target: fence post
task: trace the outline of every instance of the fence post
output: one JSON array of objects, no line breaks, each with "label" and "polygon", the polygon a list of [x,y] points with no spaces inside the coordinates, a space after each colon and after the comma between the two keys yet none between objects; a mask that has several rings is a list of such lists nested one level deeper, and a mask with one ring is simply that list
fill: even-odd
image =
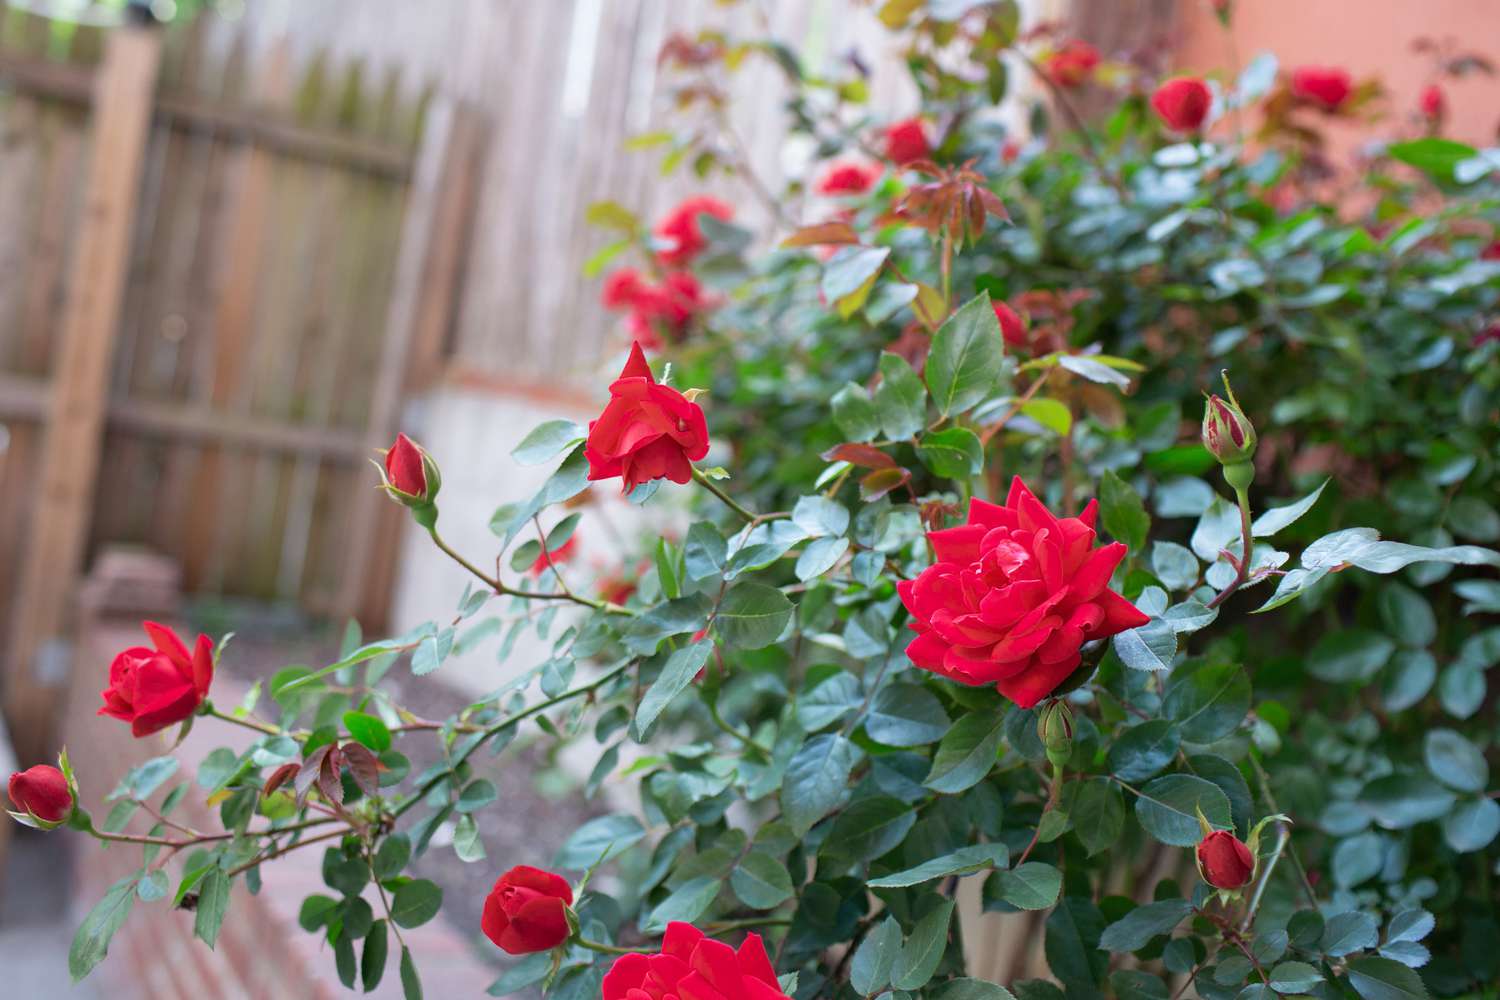
[{"label": "fence post", "polygon": [[72,259],[48,401],[41,463],[22,568],[11,646],[5,664],[4,708],[19,756],[27,764],[50,757],[57,687],[66,680],[71,657],[66,635],[87,544],[103,434],[110,371],[127,271],[142,161],[150,126],[161,41],[149,27],[131,26],[115,29],[107,38],[104,55],[92,84],[91,147],[79,232]]},{"label": "fence post", "polygon": [[[387,313],[385,331],[366,430],[371,459],[393,439],[400,419],[404,393],[414,384],[429,382],[436,374],[465,271],[469,235],[477,192],[478,163],[485,133],[479,112],[464,102],[441,100],[428,110],[415,170],[405,206],[400,246]],[[346,561],[337,606],[342,614],[371,617],[370,608],[385,609],[403,519],[378,490],[367,488],[353,493]],[[375,471],[370,469],[369,481],[373,486]]]}]

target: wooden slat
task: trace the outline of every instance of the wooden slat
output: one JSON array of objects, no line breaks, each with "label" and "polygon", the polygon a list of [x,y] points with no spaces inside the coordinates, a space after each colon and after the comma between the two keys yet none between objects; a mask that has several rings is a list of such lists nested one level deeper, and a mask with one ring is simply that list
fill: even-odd
[{"label": "wooden slat", "polygon": [[21,587],[7,665],[6,710],[17,746],[30,758],[42,759],[48,746],[50,680],[37,673],[43,647],[62,638],[82,561],[102,438],[106,387],[124,282],[136,194],[160,50],[160,39],[147,29],[125,28],[110,35],[93,102],[92,147],[86,187],[86,227],[77,246],[70,277],[56,377],[51,394],[45,445],[38,482],[39,501],[20,575]]}]

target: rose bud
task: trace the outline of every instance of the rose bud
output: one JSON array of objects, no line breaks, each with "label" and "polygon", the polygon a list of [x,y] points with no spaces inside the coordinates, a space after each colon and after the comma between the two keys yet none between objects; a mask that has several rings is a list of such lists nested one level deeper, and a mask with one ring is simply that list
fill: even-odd
[{"label": "rose bud", "polygon": [[1098,502],[1091,501],[1079,517],[1057,518],[1016,477],[1003,506],[972,497],[965,525],[927,533],[937,560],[914,579],[899,581],[896,590],[911,616],[908,626],[918,633],[905,650],[912,664],[968,686],[992,686],[1022,708],[1031,708],[1055,690],[1082,663],[1082,644],[1146,624],[1150,619],[1108,586],[1112,573],[1128,551],[1120,541],[1094,548]]},{"label": "rose bud", "polygon": [[657,251],[658,258],[666,267],[675,268],[687,265],[703,251],[708,245],[700,227],[699,216],[705,214],[726,222],[733,218],[733,208],[726,203],[710,196],[693,196],[683,200],[658,223],[654,234],[667,245]]},{"label": "rose bud", "polygon": [[567,881],[559,875],[522,864],[507,871],[497,881],[485,901],[482,914],[482,928],[484,935],[507,953],[516,955],[549,950],[565,942],[571,935],[567,911],[573,900],[572,890]]},{"label": "rose bud", "polygon": [[911,118],[894,123],[887,127],[884,133],[885,156],[898,165],[904,165],[913,161],[931,158],[931,149],[924,123],[918,118]]},{"label": "rose bud", "polygon": [[1422,115],[1430,121],[1437,122],[1443,119],[1446,113],[1446,100],[1444,92],[1438,84],[1431,84],[1424,88],[1419,97],[1419,107]]},{"label": "rose bud", "polygon": [[1178,77],[1162,83],[1151,97],[1151,106],[1158,116],[1169,129],[1179,132],[1196,132],[1203,126],[1212,105],[1212,94],[1206,83],[1198,77]]},{"label": "rose bud", "polygon": [[52,829],[64,823],[73,810],[74,796],[68,780],[61,770],[50,765],[36,765],[24,771],[13,773],[8,782],[8,795],[18,812],[13,814],[17,819],[41,829]]},{"label": "rose bud", "polygon": [[1015,350],[1026,350],[1030,344],[1026,323],[1012,307],[1003,301],[993,302],[993,307],[1005,344]]},{"label": "rose bud", "polygon": [[1056,767],[1063,767],[1072,754],[1073,744],[1074,724],[1071,711],[1065,702],[1055,699],[1045,707],[1038,720],[1038,735],[1045,748],[1048,760]]},{"label": "rose bud", "polygon": [[671,997],[698,1000],[721,997],[736,1000],[787,1000],[760,935],[749,933],[737,949],[724,942],[710,938],[689,923],[669,922],[658,954],[627,953],[615,960],[602,982],[602,1000],[647,1000]]},{"label": "rose bud", "polygon": [[435,462],[427,452],[403,433],[399,433],[393,445],[384,454],[384,464],[381,468],[382,486],[390,496],[398,502],[413,509],[430,507],[441,486],[440,472]]},{"label": "rose bud", "polygon": [[1315,105],[1329,112],[1337,112],[1350,97],[1353,89],[1351,77],[1347,70],[1335,67],[1303,66],[1294,70],[1291,80],[1291,89],[1293,96],[1306,103]]},{"label": "rose bud", "polygon": [[154,648],[134,647],[119,653],[110,666],[108,686],[101,693],[105,704],[96,713],[129,722],[135,737],[143,737],[191,717],[203,702],[208,692],[214,673],[213,646],[207,634],[198,636],[191,654],[176,635],[164,626],[148,621],[141,624],[152,641]]},{"label": "rose bud", "polygon": [[1216,830],[1203,837],[1196,847],[1197,864],[1201,875],[1206,882],[1217,889],[1232,890],[1241,888],[1250,882],[1254,874],[1256,865],[1255,858],[1249,848],[1229,831]]},{"label": "rose bud", "polygon": [[591,481],[620,477],[626,494],[644,482],[665,478],[682,485],[692,479],[692,463],[706,456],[710,447],[703,409],[673,387],[657,383],[638,343],[633,343],[629,359],[619,377],[610,387],[611,399],[598,419],[591,421],[585,447]]},{"label": "rose bud", "polygon": [[1100,54],[1094,45],[1075,38],[1048,55],[1045,62],[1045,69],[1050,79],[1059,87],[1072,88],[1082,86],[1091,80],[1100,62]]}]

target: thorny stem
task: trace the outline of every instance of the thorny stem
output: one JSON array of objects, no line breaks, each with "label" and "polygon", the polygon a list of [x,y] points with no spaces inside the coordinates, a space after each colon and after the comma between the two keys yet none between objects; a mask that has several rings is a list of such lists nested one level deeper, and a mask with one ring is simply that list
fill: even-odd
[{"label": "thorny stem", "polygon": [[593,951],[609,954],[620,955],[632,953],[635,949],[596,942],[579,936],[574,938],[572,943]]},{"label": "thorny stem", "polygon": [[1250,573],[1251,556],[1253,551],[1253,539],[1250,506],[1248,494],[1244,488],[1236,488],[1236,494],[1241,516],[1242,553],[1234,580],[1220,593],[1208,603],[1207,608],[1216,608],[1230,597],[1248,580]]},{"label": "thorny stem", "polygon": [[1037,826],[1030,841],[1016,862],[1016,868],[1025,863],[1038,841],[1042,824],[1047,813],[1051,811],[1058,803],[1063,783],[1063,767],[1054,764],[1052,780],[1050,784],[1047,800],[1041,817],[1039,817]]},{"label": "thorny stem", "polygon": [[434,528],[430,528],[429,533],[434,545],[496,593],[531,600],[564,600],[609,613],[635,615],[634,611],[619,605],[566,592],[531,592],[509,587],[495,577],[485,573],[447,544]]},{"label": "thorny stem", "polygon": [[299,848],[345,836],[352,832],[348,827],[278,846],[269,851],[230,869],[225,874],[231,878],[263,863],[274,859]]},{"label": "thorny stem", "polygon": [[692,470],[693,479],[729,507],[736,514],[748,523],[753,523],[760,519],[757,515],[741,505],[732,498],[697,467],[693,465]]},{"label": "thorny stem", "polygon": [[1262,870],[1260,878],[1253,892],[1247,909],[1239,924],[1242,929],[1252,926],[1265,889],[1269,882],[1273,869],[1280,859],[1284,850],[1290,839],[1290,833],[1284,822],[1277,822],[1278,839]]},{"label": "thorny stem", "polygon": [[283,731],[275,726],[250,718],[241,718],[225,713],[215,707],[210,709],[206,714],[217,719],[270,736],[283,736]]}]

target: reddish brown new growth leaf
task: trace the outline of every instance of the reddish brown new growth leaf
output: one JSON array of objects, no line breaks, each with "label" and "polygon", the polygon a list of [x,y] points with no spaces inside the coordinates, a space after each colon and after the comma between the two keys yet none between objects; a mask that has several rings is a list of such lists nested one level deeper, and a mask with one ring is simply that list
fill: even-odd
[{"label": "reddish brown new growth leaf", "polygon": [[911,478],[911,472],[903,467],[877,469],[860,480],[860,492],[862,499],[869,503],[908,483]]},{"label": "reddish brown new growth leaf", "polygon": [[320,761],[316,782],[318,788],[325,798],[336,805],[343,805],[344,792],[341,774],[344,761],[344,753],[336,746],[330,745]]},{"label": "reddish brown new growth leaf", "polygon": [[831,221],[804,226],[796,230],[780,243],[781,248],[793,248],[810,246],[856,244],[860,242],[859,234],[848,224],[840,221]]},{"label": "reddish brown new growth leaf", "polygon": [[844,461],[857,466],[879,470],[896,469],[898,464],[889,455],[870,445],[855,443],[844,443],[825,452],[820,456],[827,461]]},{"label": "reddish brown new growth leaf", "polygon": [[330,751],[335,749],[331,743],[320,747],[307,756],[302,765],[301,769],[295,776],[295,786],[299,806],[304,802],[312,786],[319,778],[322,766]]},{"label": "reddish brown new growth leaf", "polygon": [[280,766],[274,770],[265,783],[262,792],[262,797],[269,797],[282,785],[296,777],[301,769],[299,763],[291,762]]},{"label": "reddish brown new growth leaf", "polygon": [[672,65],[681,68],[693,68],[705,66],[723,58],[725,51],[723,38],[705,34],[695,38],[685,33],[677,32],[668,37],[662,45],[658,55],[658,66]]},{"label": "reddish brown new growth leaf", "polygon": [[955,168],[941,167],[927,159],[907,164],[907,169],[934,178],[932,182],[915,186],[896,203],[881,223],[906,222],[935,234],[945,230],[959,247],[976,240],[983,233],[989,215],[1008,220],[1008,214],[1001,199],[987,187],[987,177],[973,169],[973,159]]},{"label": "reddish brown new growth leaf", "polygon": [[351,742],[344,745],[342,752],[351,775],[357,786],[367,795],[375,795],[379,788],[379,773],[382,767],[380,763],[373,753],[361,744]]}]

